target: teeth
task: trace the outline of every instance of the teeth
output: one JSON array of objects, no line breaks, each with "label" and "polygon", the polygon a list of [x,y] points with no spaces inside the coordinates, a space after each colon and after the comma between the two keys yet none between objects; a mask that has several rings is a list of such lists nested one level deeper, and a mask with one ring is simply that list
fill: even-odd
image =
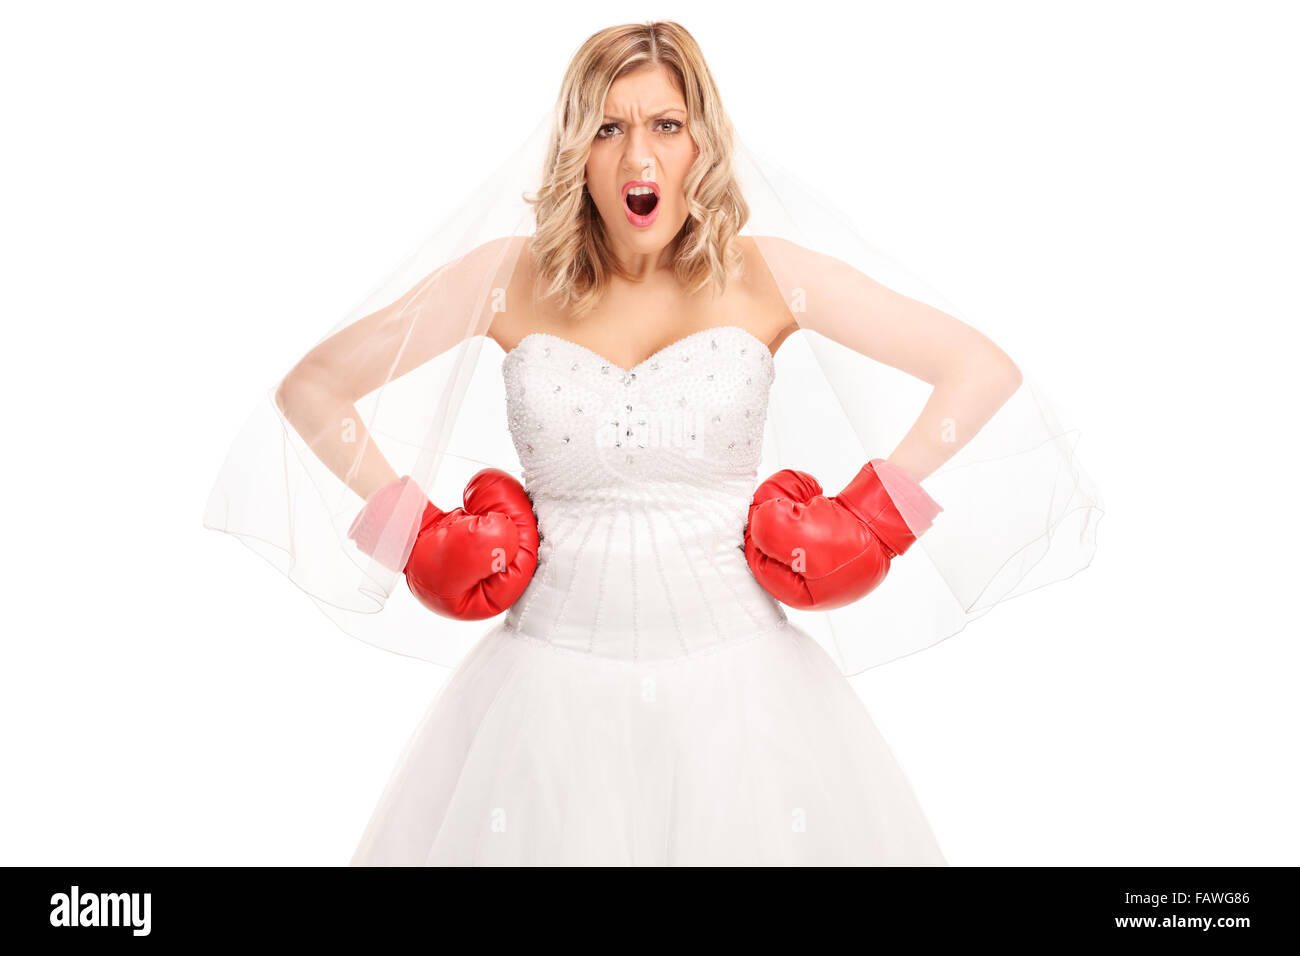
[{"label": "teeth", "polygon": [[641,195],[652,194],[655,192],[652,188],[644,186],[638,186],[628,190],[628,195]]}]

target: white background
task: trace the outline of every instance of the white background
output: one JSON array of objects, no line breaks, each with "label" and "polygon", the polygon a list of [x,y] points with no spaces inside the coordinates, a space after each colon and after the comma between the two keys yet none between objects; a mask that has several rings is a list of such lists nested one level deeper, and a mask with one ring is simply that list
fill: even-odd
[{"label": "white background", "polygon": [[203,504],[227,449],[255,400],[519,141],[553,99],[568,58],[591,32],[624,21],[676,18],[700,41],[741,134],[841,200],[862,231],[974,315],[996,315],[1020,334],[1004,344],[1083,430],[1079,453],[1105,499],[1098,556],[1084,573],[1006,604],[949,641],[853,681],[908,773],[951,864],[1300,864],[1296,739],[1294,396],[1298,256],[1297,31],[1285,3],[1101,3],[236,3],[7,4],[0,15],[5,443],[4,633],[0,677],[0,864],[345,864],[395,761],[446,671],[369,647],[340,633],[303,594],[235,540],[201,528]]}]

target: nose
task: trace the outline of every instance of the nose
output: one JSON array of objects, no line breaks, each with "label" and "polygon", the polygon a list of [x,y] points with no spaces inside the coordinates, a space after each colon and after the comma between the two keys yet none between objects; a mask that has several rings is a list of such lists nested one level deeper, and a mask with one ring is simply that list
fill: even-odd
[{"label": "nose", "polygon": [[644,132],[634,129],[629,135],[626,143],[624,165],[630,175],[644,181],[656,181],[657,165],[652,153],[643,141]]},{"label": "nose", "polygon": [[644,156],[638,157],[634,155],[627,161],[630,174],[643,181],[656,182],[656,162],[653,156]]}]

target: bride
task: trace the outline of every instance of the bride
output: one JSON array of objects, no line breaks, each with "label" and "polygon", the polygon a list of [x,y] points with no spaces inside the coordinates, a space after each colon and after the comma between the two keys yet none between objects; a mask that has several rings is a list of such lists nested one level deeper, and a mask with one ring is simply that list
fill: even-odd
[{"label": "bride", "polygon": [[[428,621],[500,619],[474,640],[410,737],[355,850],[352,865],[605,864],[656,865],[947,865],[917,796],[835,657],[789,614],[871,605],[905,574],[909,549],[955,506],[919,486],[961,450],[1022,386],[1021,371],[990,339],[944,311],[878,283],[835,258],[775,235],[742,235],[750,207],[732,170],[732,129],[696,41],[675,22],[610,27],[587,39],[564,76],[530,232],[484,242],[316,346],[278,383],[275,405],[298,437],[351,495],[346,545],[375,581],[403,577]],[[782,345],[802,327],[935,388],[890,457],[869,459],[836,496],[805,471],[782,470],[756,486]],[[400,474],[353,403],[463,346],[471,334],[500,345],[505,422],[524,480],[502,466],[479,469],[464,489],[464,506],[445,511],[426,496],[427,458]],[[308,576],[320,553],[298,546],[286,573]],[[913,606],[906,614],[931,628],[940,611]],[[806,410],[800,431],[817,435],[822,422]]]}]

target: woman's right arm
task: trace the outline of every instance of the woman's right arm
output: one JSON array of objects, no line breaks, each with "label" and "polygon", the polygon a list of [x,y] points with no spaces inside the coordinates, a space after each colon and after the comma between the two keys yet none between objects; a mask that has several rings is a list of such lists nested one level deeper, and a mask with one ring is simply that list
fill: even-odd
[{"label": "woman's right arm", "polygon": [[493,290],[506,288],[527,237],[504,237],[484,244],[423,278],[397,300],[349,325],[315,346],[283,378],[274,394],[278,408],[319,459],[363,499],[399,477],[369,436],[354,402],[415,369],[473,335],[487,333],[494,307]]}]

